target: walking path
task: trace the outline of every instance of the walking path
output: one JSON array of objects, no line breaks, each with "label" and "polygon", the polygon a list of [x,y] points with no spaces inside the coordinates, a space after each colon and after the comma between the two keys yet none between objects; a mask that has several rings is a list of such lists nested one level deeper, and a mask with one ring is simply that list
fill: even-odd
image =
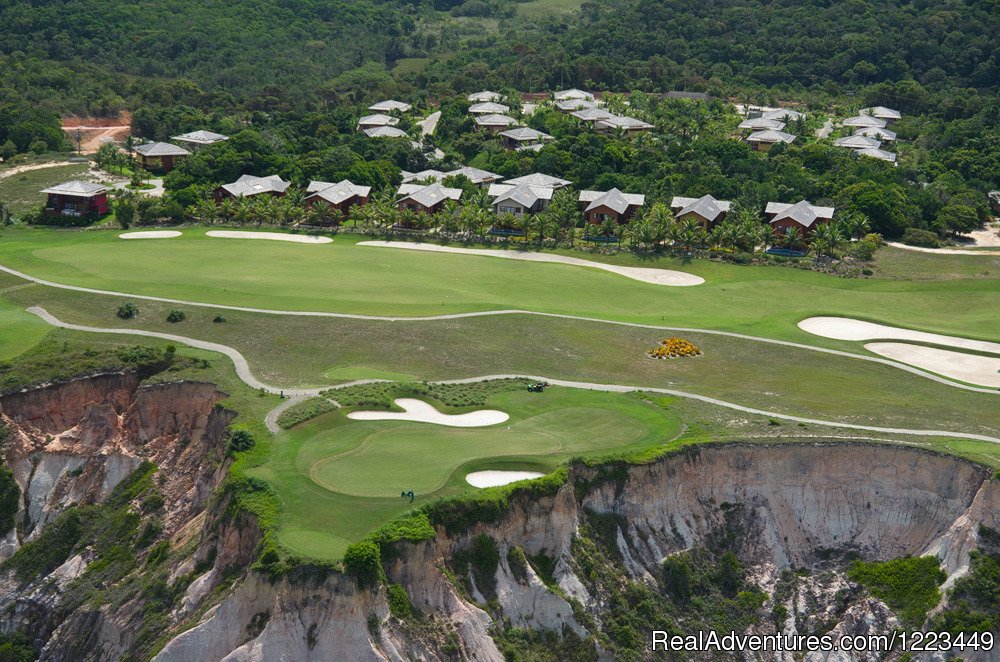
[{"label": "walking path", "polygon": [[4,179],[22,173],[37,170],[56,167],[76,165],[82,162],[62,161],[53,162],[15,166],[0,172],[0,179]]},{"label": "walking path", "polygon": [[983,256],[996,256],[1000,255],[1000,250],[978,250],[962,249],[940,248],[931,248],[912,246],[897,242],[887,242],[890,246],[911,251],[935,254],[948,255]]},{"label": "walking path", "polygon": [[[695,400],[746,413],[782,420],[838,428],[904,435],[944,437],[977,440],[1000,444],[1000,438],[986,435],[940,430],[924,430],[860,425],[796,416],[748,407],[709,397],[672,389],[563,380],[534,375],[500,374],[449,380],[443,380],[437,383],[448,384],[459,384],[501,379],[528,379],[565,387],[607,392],[652,392]],[[241,353],[228,346],[171,334],[131,329],[100,328],[66,323],[59,320],[40,307],[32,307],[27,310],[57,327],[86,332],[133,335],[155,337],[185,344],[197,348],[223,353],[233,361],[238,375],[248,386],[272,393],[283,393],[299,400],[327,390],[344,388],[354,385],[388,381],[384,380],[358,380],[325,388],[303,389],[280,389],[261,382],[252,375],[248,363]],[[288,401],[267,415],[268,427],[273,433],[278,431],[277,416],[294,402]]]},{"label": "walking path", "polygon": [[418,122],[421,130],[421,134],[426,136],[429,135],[433,135],[441,115],[441,111],[436,111]]},{"label": "walking path", "polygon": [[[299,316],[396,322],[414,322],[448,320],[503,315],[528,315],[663,331],[723,336],[801,349],[883,364],[953,387],[981,393],[998,394],[996,390],[971,386],[953,381],[946,378],[896,361],[801,343],[754,336],[747,334],[715,330],[649,324],[611,320],[574,315],[514,309],[410,317],[384,316],[318,311],[287,311],[206,303],[96,289],[62,284],[33,277],[0,264],[1,271],[44,286],[101,295],[107,295],[205,308],[284,316]],[[124,330],[111,330],[116,333],[155,334],[151,332]]]}]

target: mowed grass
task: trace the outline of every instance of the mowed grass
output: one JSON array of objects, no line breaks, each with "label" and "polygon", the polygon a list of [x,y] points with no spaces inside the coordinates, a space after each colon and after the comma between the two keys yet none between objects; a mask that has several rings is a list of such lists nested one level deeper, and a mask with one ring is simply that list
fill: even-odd
[{"label": "mowed grass", "polygon": [[[664,445],[680,433],[680,420],[672,411],[629,395],[551,388],[542,393],[510,392],[492,396],[484,407],[508,412],[511,420],[497,426],[465,429],[397,421],[353,421],[342,412],[327,414],[280,435],[268,463],[250,472],[272,484],[282,505],[281,541],[294,552],[325,558],[337,558],[347,544],[364,536],[372,527],[413,506],[399,495],[402,490],[415,490],[417,505],[433,498],[476,490],[464,480],[469,472],[486,469],[550,471],[567,458],[596,452],[640,450]],[[463,411],[433,403],[444,411]]]},{"label": "mowed grass", "polygon": [[[80,177],[88,171],[88,165],[84,163],[28,171],[6,177],[0,179],[0,200],[8,204],[13,215],[17,217],[26,212],[41,206],[46,200],[46,195],[39,192],[54,185]],[[3,175],[3,170],[0,170],[0,178]]]},{"label": "mowed grass", "polygon": [[0,299],[0,361],[4,361],[14,358],[35,346],[53,329],[34,315],[28,313],[21,307]]},{"label": "mowed grass", "polygon": [[1000,279],[973,279],[924,281],[846,279],[785,267],[732,265],[702,260],[687,263],[667,256],[646,261],[630,255],[616,255],[606,261],[683,270],[703,276],[707,283],[693,287],[662,287],[583,267],[505,260],[500,258],[427,253],[399,249],[355,246],[356,236],[341,236],[332,244],[310,246],[283,242],[206,238],[203,229],[186,229],[181,239],[121,241],[114,232],[7,231],[0,234],[0,263],[35,276],[72,285],[211,303],[296,311],[308,310],[394,316],[420,316],[513,308],[626,321],[731,330],[816,343],[816,339],[794,327],[802,318],[818,314],[853,316],[923,330],[1000,340]]},{"label": "mowed grass", "polygon": [[[357,378],[405,376],[409,380],[440,380],[513,373],[583,381],[676,389],[774,412],[856,424],[917,429],[944,429],[996,436],[998,394],[970,392],[924,378],[892,366],[799,348],[695,332],[655,330],[604,323],[524,315],[502,315],[434,321],[386,321],[270,315],[179,306],[188,317],[177,325],[164,321],[173,305],[138,300],[140,315],[126,322],[114,316],[122,298],[35,286],[9,292],[7,296],[22,306],[40,305],[64,321],[94,326],[141,329],[179,334],[230,345],[245,355],[258,379],[284,387],[326,385]],[[645,352],[667,335],[688,338],[701,348],[704,356],[661,362],[647,358]],[[817,344],[865,355],[862,343],[816,339]],[[224,315],[226,323],[213,323],[217,311]]]}]

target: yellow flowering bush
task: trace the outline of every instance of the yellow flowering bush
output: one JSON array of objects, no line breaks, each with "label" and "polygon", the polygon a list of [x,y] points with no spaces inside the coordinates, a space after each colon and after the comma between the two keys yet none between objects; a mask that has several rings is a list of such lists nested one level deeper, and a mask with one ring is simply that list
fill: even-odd
[{"label": "yellow flowering bush", "polygon": [[698,356],[702,354],[701,350],[690,341],[680,338],[673,337],[662,340],[659,345],[651,349],[646,354],[652,358],[661,359],[667,359],[694,356]]}]

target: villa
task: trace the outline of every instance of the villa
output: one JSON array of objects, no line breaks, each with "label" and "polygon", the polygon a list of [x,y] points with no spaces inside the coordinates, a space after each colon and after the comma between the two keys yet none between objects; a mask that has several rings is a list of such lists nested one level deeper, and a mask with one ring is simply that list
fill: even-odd
[{"label": "villa", "polygon": [[69,181],[40,191],[48,196],[44,211],[46,215],[76,216],[76,217],[93,215],[98,216],[106,214],[109,209],[107,194],[108,190],[105,186],[91,182],[77,181]]},{"label": "villa", "polygon": [[449,200],[459,201],[463,192],[461,188],[447,188],[438,183],[428,185],[418,184],[402,184],[397,191],[398,198],[397,203],[397,209],[401,211],[414,211],[420,213],[433,213],[441,209],[444,203]]},{"label": "villa", "polygon": [[468,110],[469,114],[482,115],[494,114],[505,115],[510,111],[510,107],[506,105],[494,102],[479,102],[471,105]]},{"label": "villa", "polygon": [[835,211],[833,207],[818,207],[804,200],[793,204],[774,202],[769,202],[765,209],[765,216],[776,235],[786,235],[795,227],[804,236],[812,233],[817,225],[831,222]]},{"label": "villa", "polygon": [[138,156],[140,166],[147,170],[166,173],[171,171],[175,167],[177,160],[190,156],[191,152],[181,147],[165,142],[151,142],[134,146],[134,150]]},{"label": "villa", "polygon": [[467,100],[473,103],[486,102],[499,102],[503,96],[497,92],[489,91],[482,91],[480,92],[472,93],[467,96]]},{"label": "villa", "polygon": [[554,194],[554,188],[521,183],[517,185],[505,184],[494,184],[489,187],[488,195],[494,198],[492,204],[493,211],[498,215],[508,213],[518,216],[522,216],[534,214],[547,208]]},{"label": "villa", "polygon": [[884,128],[887,122],[883,119],[868,115],[860,115],[845,119],[842,123],[844,127],[871,128]]},{"label": "villa", "polygon": [[446,177],[463,176],[476,186],[484,186],[501,180],[502,176],[495,173],[472,167],[464,166],[445,173],[444,172],[442,178]]},{"label": "villa", "polygon": [[311,181],[307,188],[307,196],[304,200],[305,207],[310,208],[317,204],[325,204],[345,214],[354,206],[362,206],[368,203],[371,187],[356,185],[346,179],[336,183],[331,183],[319,181]]},{"label": "villa", "polygon": [[499,135],[502,139],[504,147],[515,150],[523,148],[529,148],[537,145],[539,149],[545,141],[553,140],[553,136],[537,130],[527,127],[521,127],[500,132]]},{"label": "villa", "polygon": [[837,146],[852,149],[876,149],[880,147],[881,142],[877,140],[860,135],[852,135],[839,138],[833,143]]},{"label": "villa", "polygon": [[574,118],[586,123],[591,123],[606,119],[611,118],[612,114],[606,110],[595,107],[593,108],[586,108],[581,110],[577,110],[570,113]]},{"label": "villa", "polygon": [[591,224],[598,225],[609,219],[621,225],[627,223],[644,204],[645,197],[641,194],[633,194],[625,193],[616,188],[605,192],[585,190],[579,193],[579,200],[585,221]]},{"label": "villa", "polygon": [[566,100],[555,101],[555,107],[562,112],[570,112],[587,109],[597,108],[598,106],[596,101],[584,99],[566,99]]},{"label": "villa", "polygon": [[386,126],[394,126],[400,122],[398,118],[380,113],[360,117],[357,126],[358,130],[364,131],[365,129]]},{"label": "villa", "polygon": [[764,112],[760,115],[760,118],[776,120],[788,123],[804,119],[805,115],[801,112],[788,109],[780,109],[771,110]]},{"label": "villa", "polygon": [[367,109],[377,113],[394,112],[392,111],[403,113],[410,111],[412,107],[410,104],[394,100],[386,100],[371,105]]},{"label": "villa", "polygon": [[627,136],[647,131],[653,128],[653,125],[632,117],[611,115],[597,121],[594,125],[596,131],[600,132],[609,133],[620,132]]},{"label": "villa", "polygon": [[901,113],[893,109],[882,106],[861,108],[861,114],[871,116],[883,120],[888,123],[901,119]]},{"label": "villa", "polygon": [[488,114],[484,115],[477,115],[474,122],[480,127],[491,133],[498,133],[509,127],[517,124],[517,120],[506,115],[500,114]]},{"label": "villa", "polygon": [[867,148],[865,149],[856,150],[856,154],[881,160],[895,164],[898,156],[895,153],[876,148]]},{"label": "villa", "polygon": [[745,120],[739,124],[738,128],[744,130],[748,129],[753,131],[770,130],[780,131],[784,129],[786,125],[783,121],[763,117],[759,117]]},{"label": "villa", "polygon": [[199,130],[172,137],[172,140],[190,144],[194,148],[208,146],[220,142],[228,140],[228,136],[205,130]]},{"label": "villa", "polygon": [[594,94],[574,88],[566,90],[556,91],[553,95],[554,101],[580,100],[595,101]]},{"label": "villa", "polygon": [[764,130],[751,133],[745,140],[751,144],[756,151],[769,151],[773,145],[780,143],[791,144],[796,138],[794,135],[786,132],[773,130]]},{"label": "villa", "polygon": [[699,198],[695,198],[676,196],[671,200],[671,208],[677,221],[695,220],[707,231],[723,221],[730,210],[732,202],[728,201],[715,199],[712,195],[706,195]]},{"label": "villa", "polygon": [[896,133],[886,128],[872,127],[868,127],[864,128],[855,129],[854,135],[863,136],[876,139],[883,141],[895,141],[897,137]]},{"label": "villa", "polygon": [[432,183],[438,181],[446,175],[443,172],[435,169],[428,169],[414,173],[406,171],[401,171],[403,184],[418,182]]},{"label": "villa", "polygon": [[262,177],[250,175],[243,175],[235,182],[218,187],[213,194],[217,203],[229,198],[247,198],[262,195],[269,195],[275,197],[283,197],[291,183],[283,180],[277,175]]},{"label": "villa", "polygon": [[406,132],[393,126],[375,126],[363,130],[363,132],[367,137],[374,138],[404,138],[408,137]]},{"label": "villa", "polygon": [[534,173],[532,174],[506,180],[505,184],[516,186],[522,184],[527,184],[533,186],[545,187],[553,189],[558,189],[571,185],[571,181],[540,173]]}]

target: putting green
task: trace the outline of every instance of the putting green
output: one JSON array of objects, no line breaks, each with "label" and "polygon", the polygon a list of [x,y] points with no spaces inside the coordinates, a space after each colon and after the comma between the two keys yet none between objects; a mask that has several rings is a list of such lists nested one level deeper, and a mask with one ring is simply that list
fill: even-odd
[{"label": "putting green", "polygon": [[[814,343],[816,339],[794,327],[801,318],[822,314],[863,318],[930,331],[988,339],[1000,339],[1000,318],[992,313],[1000,307],[1000,283],[992,277],[921,282],[841,278],[805,270],[763,266],[740,266],[702,260],[687,263],[672,257],[644,259],[626,254],[597,258],[620,265],[679,269],[705,278],[705,284],[689,288],[670,288],[644,283],[586,267],[505,260],[496,258],[355,246],[356,237],[341,235],[331,244],[305,247],[284,242],[205,238],[205,230],[195,228],[168,242],[121,241],[115,231],[65,232],[20,229],[0,231],[0,263],[37,277],[66,284],[193,301],[283,310],[308,310],[395,316],[418,316],[513,308],[617,320],[741,331]],[[577,256],[595,259],[593,255],[576,252]]]},{"label": "putting green", "polygon": [[23,308],[12,305],[0,299],[0,360],[7,360],[13,358],[34,347],[52,328],[36,316],[26,312]]},{"label": "putting green", "polygon": [[[496,394],[472,409],[490,408],[508,412],[512,418],[503,424],[481,428],[451,428],[439,425],[394,421],[359,421],[348,419],[343,411],[327,414],[281,434],[266,464],[249,471],[272,485],[281,505],[280,539],[292,552],[330,559],[338,558],[346,546],[412,505],[398,496],[402,490],[414,489],[417,505],[438,497],[476,491],[464,478],[471,470],[512,469],[548,472],[566,459],[590,453],[639,450],[665,444],[680,432],[680,423],[675,413],[628,394],[603,393],[553,387],[540,394],[518,391]],[[461,412],[435,403],[436,407],[448,413]]]}]

